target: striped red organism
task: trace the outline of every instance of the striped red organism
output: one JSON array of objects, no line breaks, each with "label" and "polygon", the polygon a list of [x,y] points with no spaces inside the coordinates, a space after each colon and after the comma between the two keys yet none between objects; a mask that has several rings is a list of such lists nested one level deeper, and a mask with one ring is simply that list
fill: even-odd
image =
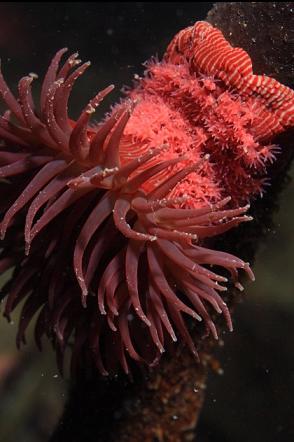
[{"label": "striped red organism", "polygon": [[[61,59],[66,50],[59,51],[53,59],[42,84],[39,107],[33,101],[31,85],[35,77],[31,75],[20,79],[16,98],[0,75],[0,94],[8,109],[0,120],[1,237],[0,272],[15,269],[1,293],[7,298],[4,313],[9,318],[13,310],[24,300],[17,339],[18,344],[25,341],[25,331],[33,316],[37,315],[35,338],[41,348],[41,337],[45,334],[53,341],[61,370],[66,349],[72,341],[72,370],[77,370],[81,364],[94,363],[103,375],[117,371],[120,366],[128,374],[130,360],[151,365],[158,362],[162,354],[179,336],[197,358],[197,351],[185,319],[187,315],[204,324],[204,330],[217,338],[218,332],[211,311],[224,315],[228,328],[232,330],[230,313],[222,297],[228,275],[239,290],[238,271],[243,270],[254,280],[248,263],[227,253],[207,248],[207,240],[251,219],[246,213],[250,202],[263,189],[268,164],[274,161],[277,147],[271,144],[272,135],[293,124],[293,92],[271,79],[250,75],[251,61],[243,50],[232,48],[218,30],[201,21],[177,35],[167,50],[164,61],[148,62],[145,74],[120,104],[116,105],[101,123],[91,126],[90,119],[96,108],[114,86],[109,86],[97,94],[84,109],[75,123],[68,116],[68,101],[73,85],[90,64],[81,64],[74,53],[61,66]],[[212,266],[222,267],[227,275],[216,273]],[[260,119],[269,118],[266,132]],[[269,84],[278,92],[276,96],[268,89]]]},{"label": "striped red organism", "polygon": [[260,123],[256,127],[257,138],[268,138],[294,125],[294,93],[292,89],[281,84],[273,78],[263,75],[253,75],[252,63],[248,53],[241,48],[232,47],[224,37],[221,31],[213,27],[209,23],[202,21],[178,33],[169,46],[165,55],[165,60],[176,63],[183,58],[188,61],[192,71],[199,72],[219,78],[229,87],[237,91],[243,96],[252,96],[257,97],[259,106]]}]

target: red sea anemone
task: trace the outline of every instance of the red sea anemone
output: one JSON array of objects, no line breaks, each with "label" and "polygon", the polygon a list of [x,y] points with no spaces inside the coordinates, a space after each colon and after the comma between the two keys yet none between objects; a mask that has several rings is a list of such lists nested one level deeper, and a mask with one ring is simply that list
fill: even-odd
[{"label": "red sea anemone", "polygon": [[217,330],[212,318],[212,310],[224,315],[228,328],[232,330],[230,313],[222,297],[227,279],[224,272],[216,273],[211,267],[222,267],[240,290],[238,271],[243,270],[254,280],[249,264],[227,253],[206,248],[207,239],[221,234],[252,218],[246,214],[250,200],[264,189],[268,164],[274,161],[277,147],[271,143],[272,136],[293,125],[294,92],[269,77],[253,75],[250,57],[242,49],[232,48],[219,31],[204,21],[182,31],[170,43],[162,62],[150,61],[146,66],[146,74],[99,125],[90,125],[90,118],[99,104],[112,90],[112,85],[98,93],[82,111],[77,121],[70,120],[67,109],[68,100],[74,83],[90,64],[81,64],[74,53],[60,68],[60,61],[67,49],[60,50],[53,59],[42,84],[39,107],[35,106],[31,90],[34,74],[22,78],[18,85],[18,98],[14,96],[0,75],[0,93],[8,109],[0,119],[1,238],[0,273],[13,268],[12,275],[2,291],[2,296],[7,297],[4,314],[9,318],[16,306],[24,300],[17,338],[18,344],[25,341],[25,331],[33,316],[37,315],[35,335],[39,348],[44,333],[53,341],[61,370],[66,347],[72,342],[72,369],[93,361],[102,374],[116,371],[119,366],[128,374],[130,359],[153,366],[166,348],[179,337],[198,356],[186,320],[187,316],[204,323],[206,331],[217,338]]}]

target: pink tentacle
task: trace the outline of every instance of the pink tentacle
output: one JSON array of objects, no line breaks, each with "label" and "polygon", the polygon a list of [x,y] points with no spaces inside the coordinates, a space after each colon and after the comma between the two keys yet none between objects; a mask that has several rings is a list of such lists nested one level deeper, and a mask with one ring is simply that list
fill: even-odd
[{"label": "pink tentacle", "polygon": [[49,90],[49,89],[52,84],[56,79],[57,71],[58,70],[60,61],[63,55],[67,52],[68,48],[64,48],[60,50],[59,50],[53,58],[47,71],[44,79],[42,85],[40,97],[40,104],[41,114],[43,115],[46,100]]},{"label": "pink tentacle", "polygon": [[79,118],[76,123],[69,140],[69,149],[73,157],[79,162],[83,162],[88,160],[90,146],[90,142],[88,138],[88,124],[91,116],[99,105],[108,94],[113,90],[114,86],[111,85],[106,88],[98,93],[88,104],[81,114]]},{"label": "pink tentacle", "polygon": [[1,226],[1,239],[3,239],[9,224],[14,217],[42,188],[45,185],[54,177],[63,171],[67,167],[67,163],[63,160],[56,160],[48,163],[40,170],[30,182],[6,213],[2,221]]},{"label": "pink tentacle", "polygon": [[186,313],[190,316],[197,320],[202,321],[198,314],[182,302],[171,288],[164,274],[158,255],[151,246],[147,246],[147,255],[150,272],[150,277],[154,284],[161,293],[166,299],[168,303],[172,303],[180,310]]},{"label": "pink tentacle", "polygon": [[143,233],[133,230],[126,220],[126,216],[131,208],[131,204],[129,199],[118,198],[115,203],[113,211],[113,219],[115,224],[117,228],[126,238],[131,239],[142,241],[156,241],[156,236],[147,234],[148,233]]},{"label": "pink tentacle", "polygon": [[104,164],[105,152],[103,148],[107,137],[117,122],[121,117],[125,110],[125,107],[121,107],[113,112],[107,120],[102,123],[98,129],[96,134],[92,140],[90,145],[89,154],[89,160],[91,164]]},{"label": "pink tentacle", "polygon": [[25,121],[22,110],[18,102],[7,85],[3,77],[1,70],[1,63],[0,65],[0,93],[7,106],[15,116],[17,119],[21,124],[25,124]]},{"label": "pink tentacle", "polygon": [[139,261],[142,253],[144,249],[144,243],[130,240],[127,246],[126,256],[125,261],[125,271],[126,281],[131,301],[132,304],[136,313],[143,322],[145,322],[148,327],[150,327],[151,323],[144,312],[141,304],[138,289],[138,273]]},{"label": "pink tentacle", "polygon": [[84,305],[86,301],[85,279],[83,267],[83,257],[87,246],[91,239],[94,234],[105,220],[111,215],[113,208],[113,201],[114,197],[107,192],[98,203],[92,211],[87,220],[83,226],[79,235],[77,239],[74,251],[73,262],[74,269],[76,276],[78,282],[83,292],[83,296],[82,298]]}]

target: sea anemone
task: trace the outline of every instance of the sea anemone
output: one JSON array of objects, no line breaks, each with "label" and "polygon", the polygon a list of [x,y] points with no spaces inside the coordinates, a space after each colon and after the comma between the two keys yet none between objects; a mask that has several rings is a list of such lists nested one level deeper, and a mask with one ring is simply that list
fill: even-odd
[{"label": "sea anemone", "polygon": [[[53,59],[43,80],[39,107],[34,104],[31,88],[35,75],[30,75],[19,80],[17,98],[13,95],[0,73],[0,93],[8,109],[0,119],[1,238],[0,273],[13,268],[12,274],[2,291],[2,298],[7,297],[4,313],[8,320],[13,310],[24,300],[17,337],[18,346],[24,341],[27,326],[36,314],[35,337],[39,348],[44,333],[52,340],[61,371],[66,348],[72,343],[72,370],[94,363],[103,376],[121,369],[128,374],[130,360],[151,366],[158,362],[162,353],[180,337],[197,358],[197,350],[189,331],[189,322],[202,321],[206,333],[218,338],[213,311],[223,315],[230,331],[233,327],[229,310],[222,297],[228,275],[238,289],[243,290],[238,278],[238,270],[244,270],[252,281],[254,277],[248,263],[225,252],[207,248],[208,239],[221,234],[252,218],[246,214],[250,200],[263,191],[266,180],[267,166],[275,160],[278,149],[271,141],[274,135],[293,125],[293,91],[268,77],[253,75],[250,57],[242,49],[232,48],[217,29],[205,22],[198,22],[193,26],[181,31],[169,45],[163,61],[152,60],[146,64],[146,73],[99,124],[90,124],[90,118],[99,104],[113,90],[112,85],[98,93],[82,111],[76,122],[68,117],[68,101],[73,85],[91,63],[80,64],[77,54],[72,54],[61,67],[61,59],[67,49],[60,50]],[[217,274],[211,267],[223,268]]]}]

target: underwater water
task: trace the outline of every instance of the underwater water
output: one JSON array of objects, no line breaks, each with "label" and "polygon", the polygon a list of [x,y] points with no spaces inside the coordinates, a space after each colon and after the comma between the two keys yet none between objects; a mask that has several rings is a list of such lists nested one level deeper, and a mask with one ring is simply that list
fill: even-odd
[{"label": "underwater water", "polygon": [[[294,437],[294,345],[294,282],[292,266],[294,255],[294,190],[291,181],[279,197],[273,221],[266,238],[259,246],[253,267],[257,281],[247,285],[242,301],[237,305],[234,314],[234,333],[224,335],[225,346],[217,351],[223,371],[222,377],[211,372],[208,380],[206,397],[199,424],[197,441],[202,442],[291,442]],[[140,2],[132,3],[49,3],[39,4],[20,2],[13,4],[2,2],[0,6],[0,56],[5,77],[13,89],[21,76],[31,72],[43,75],[52,56],[59,49],[66,46],[72,51],[78,50],[83,60],[92,60],[91,68],[75,89],[71,102],[71,109],[79,111],[96,92],[111,83],[117,87],[100,112],[105,110],[121,96],[121,87],[131,86],[134,75],[143,73],[144,69],[142,63],[152,56],[161,57],[171,38],[181,29],[205,18],[213,3],[208,2],[192,3],[183,2],[151,3]],[[69,381],[62,379],[56,368],[55,356],[48,343],[41,354],[36,350],[33,339],[28,339],[28,344],[19,351],[14,347],[18,314],[14,314],[13,321],[10,325],[1,317],[0,327],[0,442],[40,442],[48,439],[62,413]],[[293,165],[289,172],[289,177],[294,177]]]}]

